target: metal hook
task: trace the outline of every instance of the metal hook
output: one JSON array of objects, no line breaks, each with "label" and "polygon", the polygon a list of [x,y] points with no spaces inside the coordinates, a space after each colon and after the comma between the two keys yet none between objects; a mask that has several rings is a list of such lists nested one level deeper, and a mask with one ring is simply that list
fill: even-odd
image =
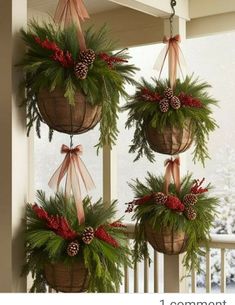
[{"label": "metal hook", "polygon": [[73,146],[73,135],[71,133],[70,138],[70,148],[74,147]]},{"label": "metal hook", "polygon": [[169,19],[170,23],[170,35],[172,38],[173,34],[173,19],[175,15],[175,7],[177,3],[176,4],[176,0],[171,0],[170,4],[172,9],[172,14],[171,14]]}]

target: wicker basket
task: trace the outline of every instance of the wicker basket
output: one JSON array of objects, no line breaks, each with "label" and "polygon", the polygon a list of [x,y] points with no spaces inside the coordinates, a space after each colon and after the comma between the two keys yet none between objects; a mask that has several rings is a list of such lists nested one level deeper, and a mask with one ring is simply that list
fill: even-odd
[{"label": "wicker basket", "polygon": [[64,90],[56,88],[55,90],[51,92],[48,90],[41,90],[37,96],[38,102],[38,107],[41,115],[46,124],[51,128],[60,132],[71,134],[79,134],[84,133],[95,127],[101,118],[101,106],[93,106],[88,103],[85,96],[81,93],[77,92],[75,96],[75,105],[73,106],[69,104],[67,99],[64,96]]},{"label": "wicker basket", "polygon": [[88,276],[88,271],[82,262],[80,262],[69,266],[62,263],[50,264],[46,264],[44,268],[44,274],[48,285],[57,291],[64,292],[85,292],[88,288],[89,277]]},{"label": "wicker basket", "polygon": [[157,231],[152,228],[150,224],[146,223],[145,226],[145,234],[148,241],[155,250],[162,253],[169,255],[176,255],[185,252],[187,248],[187,237],[183,231],[179,231],[175,232],[175,231],[168,228],[164,228],[160,231]]},{"label": "wicker basket", "polygon": [[192,133],[192,125],[191,121],[187,121],[183,129],[179,129],[174,127],[166,127],[163,131],[159,132],[157,128],[154,128],[147,124],[145,130],[147,140],[151,149],[159,153],[164,154],[173,155],[181,153],[187,150],[191,145],[193,140]]}]

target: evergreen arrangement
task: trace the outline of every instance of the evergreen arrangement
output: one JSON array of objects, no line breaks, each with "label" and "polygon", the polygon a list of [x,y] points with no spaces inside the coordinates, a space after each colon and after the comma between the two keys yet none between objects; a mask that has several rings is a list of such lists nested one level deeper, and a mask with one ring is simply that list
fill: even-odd
[{"label": "evergreen arrangement", "polygon": [[129,265],[129,252],[126,241],[125,228],[120,221],[113,221],[116,211],[116,200],[108,207],[104,207],[103,203],[101,199],[93,205],[90,198],[86,197],[83,201],[86,219],[83,225],[78,224],[76,208],[74,198],[66,199],[63,194],[58,193],[53,197],[47,199],[44,192],[38,190],[37,195],[38,204],[27,204],[26,213],[27,222],[26,237],[26,263],[23,270],[24,274],[32,273],[34,281],[30,292],[45,292],[46,286],[46,280],[44,274],[44,266],[48,263],[62,263],[70,265],[79,261],[83,262],[89,273],[89,292],[116,292],[119,286],[122,282],[123,275],[122,270],[124,264]]},{"label": "evergreen arrangement", "polygon": [[146,138],[145,127],[149,125],[158,130],[164,132],[164,128],[171,126],[181,129],[190,121],[190,127],[195,145],[193,153],[193,161],[201,161],[204,166],[205,159],[209,158],[207,146],[208,138],[210,132],[214,131],[217,126],[216,122],[212,117],[212,113],[211,106],[218,104],[214,98],[210,97],[207,91],[211,86],[207,83],[200,80],[192,76],[188,76],[182,81],[177,78],[173,92],[170,87],[169,80],[159,80],[153,79],[152,84],[143,79],[138,86],[135,94],[123,109],[129,111],[129,116],[125,126],[129,128],[135,127],[135,131],[129,152],[137,154],[135,161],[145,155],[152,162],[155,160],[153,151],[151,149]]},{"label": "evergreen arrangement", "polygon": [[217,197],[208,197],[208,192],[211,188],[210,184],[204,188],[201,186],[204,180],[201,181],[192,179],[192,174],[188,174],[182,178],[180,192],[177,192],[174,183],[169,184],[169,194],[164,193],[165,180],[163,176],[158,176],[148,173],[145,183],[141,182],[138,178],[129,184],[133,191],[136,199],[128,204],[126,212],[134,212],[132,219],[136,221],[135,232],[134,257],[135,261],[139,261],[148,256],[147,240],[146,236],[145,227],[146,222],[155,230],[160,232],[162,228],[168,228],[176,232],[181,231],[185,232],[187,238],[187,247],[186,254],[184,258],[184,264],[189,272],[193,268],[200,271],[199,257],[205,254],[201,248],[202,244],[206,246],[210,238],[210,230],[216,214],[216,209],[218,202]]},{"label": "evergreen arrangement", "polygon": [[[28,134],[34,123],[35,123],[38,136],[40,137],[40,125],[43,121],[37,106],[37,95],[41,89],[48,89],[53,92],[56,88],[62,88],[64,91],[64,96],[67,100],[69,104],[74,105],[75,101],[75,93],[78,91],[85,95],[88,103],[92,105],[100,105],[102,108],[102,117],[100,125],[100,137],[97,146],[99,148],[106,144],[110,145],[114,144],[118,133],[117,124],[117,114],[119,110],[119,97],[122,96],[126,98],[128,96],[124,86],[127,83],[135,83],[133,79],[136,68],[128,62],[129,57],[126,49],[114,54],[113,51],[116,47],[114,43],[107,38],[107,31],[104,26],[100,30],[96,31],[91,26],[84,34],[87,46],[87,50],[81,51],[77,37],[77,30],[76,25],[63,29],[52,22],[39,24],[34,20],[28,24],[27,30],[21,30],[22,37],[25,42],[27,49],[24,58],[20,64],[23,68],[26,74],[25,84],[26,94],[25,103],[27,107]],[[52,135],[52,129],[49,134]]]}]

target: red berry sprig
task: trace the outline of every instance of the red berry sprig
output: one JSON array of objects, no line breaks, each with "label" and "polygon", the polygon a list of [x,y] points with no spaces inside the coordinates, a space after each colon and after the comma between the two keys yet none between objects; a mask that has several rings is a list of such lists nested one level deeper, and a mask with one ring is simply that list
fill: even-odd
[{"label": "red berry sprig", "polygon": [[200,181],[199,179],[195,180],[191,188],[191,193],[194,194],[200,194],[204,193],[208,191],[208,189],[206,188],[201,187],[201,186],[205,180],[205,178],[204,178]]},{"label": "red berry sprig", "polygon": [[155,102],[159,102],[161,100],[161,96],[158,93],[152,92],[148,89],[146,88],[142,88],[139,94],[139,98],[140,97],[145,100],[148,101]]},{"label": "red berry sprig", "polygon": [[153,194],[149,195],[147,195],[141,198],[133,200],[132,202],[126,203],[128,206],[125,212],[129,213],[132,212],[135,206],[136,205],[140,205],[144,204],[149,201],[153,198]]},{"label": "red berry sprig", "polygon": [[166,207],[172,210],[175,210],[179,212],[183,212],[185,208],[184,204],[182,203],[178,197],[170,195],[168,195],[167,200],[165,204]]},{"label": "red berry sprig", "polygon": [[103,226],[101,226],[97,228],[95,232],[95,237],[101,240],[102,240],[116,248],[120,246],[119,245],[117,241],[105,230]]},{"label": "red berry sprig", "polygon": [[52,215],[48,215],[48,213],[41,207],[40,207],[36,204],[34,204],[32,208],[38,218],[45,221],[48,228],[52,230],[58,235],[64,238],[64,239],[71,240],[77,238],[78,234],[70,228],[70,227],[66,218],[55,215],[57,216]]},{"label": "red berry sprig", "polygon": [[64,51],[61,49],[59,47],[55,42],[52,42],[47,39],[46,38],[43,42],[39,37],[34,37],[35,42],[37,43],[43,48],[53,52],[54,54],[51,55],[51,58],[55,61],[60,63],[63,67],[68,68],[73,67],[74,63],[72,56],[72,54],[68,51]]},{"label": "red berry sprig", "polygon": [[99,58],[107,63],[110,69],[112,69],[113,68],[115,64],[121,63],[128,62],[128,61],[120,57],[115,56],[111,56],[106,53],[100,53],[99,56]]},{"label": "red berry sprig", "polygon": [[194,98],[191,96],[187,95],[184,93],[180,93],[178,97],[180,99],[182,107],[183,106],[185,106],[197,108],[201,108],[203,107],[202,102],[198,99]]}]

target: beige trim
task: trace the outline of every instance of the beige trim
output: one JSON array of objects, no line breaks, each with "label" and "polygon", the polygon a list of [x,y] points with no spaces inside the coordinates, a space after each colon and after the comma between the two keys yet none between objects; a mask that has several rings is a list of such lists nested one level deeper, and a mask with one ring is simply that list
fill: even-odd
[{"label": "beige trim", "polygon": [[22,219],[23,219],[25,210],[25,203],[27,199],[28,175],[28,149],[25,125],[25,110],[18,107],[23,97],[23,92],[19,92],[19,84],[22,80],[22,71],[14,66],[21,58],[24,51],[24,45],[22,41],[19,37],[19,29],[26,24],[27,18],[27,0],[14,0],[10,1],[0,1],[0,40],[5,43],[1,44],[0,64],[1,68],[0,81],[0,90],[1,94],[0,103],[0,128],[1,150],[0,167],[1,171],[0,176],[0,192],[1,196],[0,213],[0,238],[1,242],[0,261],[0,292],[22,292],[26,291],[26,279],[20,276],[23,263],[24,263],[24,237],[23,233],[24,227]]},{"label": "beige trim", "polygon": [[235,1],[233,0],[224,0],[226,1],[218,0],[190,0],[189,3],[189,12],[190,18],[196,18],[220,14],[234,12],[235,10]]},{"label": "beige trim", "polygon": [[205,17],[194,19],[187,23],[187,38],[192,38],[206,36],[214,34],[216,34],[224,32],[235,31],[235,12],[231,12],[229,13],[223,14],[206,17]]}]

